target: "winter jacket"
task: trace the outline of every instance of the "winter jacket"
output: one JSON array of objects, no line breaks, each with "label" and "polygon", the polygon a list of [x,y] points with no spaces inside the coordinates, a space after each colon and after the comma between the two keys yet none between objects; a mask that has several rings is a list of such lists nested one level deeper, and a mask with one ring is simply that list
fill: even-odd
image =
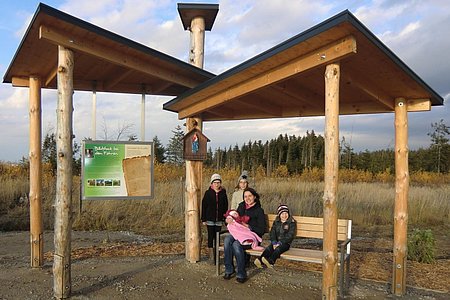
[{"label": "winter jacket", "polygon": [[236,209],[237,211],[238,206],[243,200],[243,190],[240,189],[236,191],[232,194],[232,200],[231,204],[230,209]]},{"label": "winter jacket", "polygon": [[220,221],[224,221],[224,215],[228,208],[228,202],[226,190],[223,188],[217,193],[210,187],[205,193],[202,202],[202,207],[201,220],[202,222],[211,221],[215,222]]},{"label": "winter jacket", "polygon": [[286,221],[287,222],[282,223],[279,217],[280,216],[277,216],[272,225],[270,233],[270,239],[272,243],[275,243],[280,242],[284,244],[286,243],[290,245],[296,235],[297,229],[297,225],[295,220],[290,216],[289,217]]},{"label": "winter jacket", "polygon": [[266,225],[266,220],[265,216],[264,211],[259,201],[256,201],[255,205],[254,205],[248,209],[246,209],[245,202],[241,202],[238,207],[237,211],[238,211],[240,216],[246,215],[250,217],[248,224],[250,226],[250,230],[254,232],[259,236],[262,237],[264,233],[267,226]]}]

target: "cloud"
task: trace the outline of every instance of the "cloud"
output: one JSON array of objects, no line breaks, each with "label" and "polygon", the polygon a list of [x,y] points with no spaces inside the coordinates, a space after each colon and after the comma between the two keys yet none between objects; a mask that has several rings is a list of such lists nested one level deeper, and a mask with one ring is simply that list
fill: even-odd
[{"label": "cloud", "polygon": [[[205,69],[218,74],[237,65],[347,8],[351,11],[420,77],[449,101],[450,87],[447,73],[450,69],[450,16],[450,2],[437,0],[427,1],[395,1],[379,0],[367,1],[239,0],[221,0],[219,11],[212,32],[206,32],[205,49]],[[70,0],[62,2],[57,8],[70,14],[187,62],[189,47],[189,32],[184,31],[176,7],[176,1],[162,0],[158,1],[142,0]],[[322,135],[324,130],[324,117],[263,120],[211,122],[204,122],[205,134],[213,141],[209,144],[213,148],[240,145],[251,140],[269,140],[281,134],[301,136],[312,130]],[[2,159],[15,160],[28,153],[28,90],[4,85],[0,87],[0,122],[5,129],[1,134]],[[393,114],[340,116],[340,137],[345,136],[356,151],[379,149],[393,146],[395,135]],[[103,119],[111,132],[122,124],[133,124],[134,133],[140,136],[140,95],[97,93],[97,137],[100,137]],[[146,96],[146,140],[152,139],[156,134],[165,146],[168,142],[175,126],[183,124],[173,112],[162,111],[162,105],[172,98],[166,97]],[[443,119],[449,125],[449,105],[441,107],[433,107],[431,112],[409,114],[409,138],[410,150],[429,145],[428,133],[431,129],[431,123]],[[75,92],[73,124],[77,142],[92,135],[92,93]],[[44,90],[42,98],[43,130],[56,127],[56,91]],[[17,46],[37,6],[37,2],[26,11],[21,9],[15,17],[24,24],[13,28],[8,32],[17,32]],[[8,65],[8,61],[0,61],[2,70]],[[2,39],[2,43],[11,43],[10,39]],[[219,1],[207,1],[215,4]],[[14,142],[14,150],[10,146]]]}]

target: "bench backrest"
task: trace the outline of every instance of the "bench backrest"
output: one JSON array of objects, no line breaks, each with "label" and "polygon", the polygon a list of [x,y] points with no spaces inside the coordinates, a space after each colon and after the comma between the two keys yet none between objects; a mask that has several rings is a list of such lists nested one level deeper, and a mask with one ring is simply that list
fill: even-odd
[{"label": "bench backrest", "polygon": [[[297,222],[297,230],[296,237],[307,238],[323,239],[323,218],[314,217],[292,216]],[[351,227],[352,221],[344,219],[338,219],[338,241],[344,241],[351,238]],[[273,214],[266,214],[266,223],[268,227],[265,232],[269,232],[277,215]],[[349,253],[351,247],[347,246],[347,252]]]}]

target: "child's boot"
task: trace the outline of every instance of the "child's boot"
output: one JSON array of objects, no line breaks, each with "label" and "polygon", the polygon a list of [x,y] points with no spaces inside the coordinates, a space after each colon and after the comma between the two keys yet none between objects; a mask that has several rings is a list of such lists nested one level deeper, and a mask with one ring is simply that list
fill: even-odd
[{"label": "child's boot", "polygon": [[208,256],[208,262],[211,264],[215,264],[214,252],[214,248],[208,248],[209,253],[208,251],[209,258]]}]

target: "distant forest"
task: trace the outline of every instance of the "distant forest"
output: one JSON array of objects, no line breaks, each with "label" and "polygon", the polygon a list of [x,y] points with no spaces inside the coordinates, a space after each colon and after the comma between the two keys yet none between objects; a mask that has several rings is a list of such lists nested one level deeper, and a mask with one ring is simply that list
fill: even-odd
[{"label": "distant forest", "polygon": [[[209,148],[205,166],[217,169],[228,168],[244,170],[255,170],[262,165],[269,176],[273,170],[282,165],[286,166],[290,174],[300,173],[305,169],[324,167],[324,136],[316,135],[313,130],[306,132],[305,136],[286,135],[281,134],[276,138],[264,142],[260,140],[256,141],[249,141],[240,147],[237,144],[224,149],[214,149]],[[423,171],[442,173],[448,173],[450,169],[450,146],[448,137],[450,133],[449,127],[442,121],[430,125],[433,131],[429,133],[430,139],[430,147],[409,151],[409,172]],[[394,173],[394,149],[355,152],[352,148],[350,143],[343,137],[340,142],[340,168],[368,171],[374,173],[385,172]],[[182,154],[182,145],[180,141],[183,135],[183,130],[179,126],[172,131],[174,135],[167,147],[163,148],[157,137],[153,139],[158,162],[183,163],[179,156]]]},{"label": "distant forest", "polygon": [[[208,152],[208,158],[204,165],[218,169],[225,168],[255,170],[259,165],[265,168],[268,175],[280,165],[285,165],[291,174],[300,173],[305,169],[315,167],[324,168],[324,137],[311,132],[306,132],[306,136],[296,136],[280,135],[276,138],[266,142],[258,141],[253,141],[243,144],[240,148],[236,145],[227,149],[217,149],[213,152],[211,147]],[[340,168],[355,169],[377,173],[387,171],[394,172],[394,149],[390,149],[371,151],[367,150],[356,153],[343,137],[340,144]],[[440,149],[441,153],[439,162],[438,148],[432,145],[428,148],[409,151],[409,172],[421,171],[449,173],[450,144]]]}]

